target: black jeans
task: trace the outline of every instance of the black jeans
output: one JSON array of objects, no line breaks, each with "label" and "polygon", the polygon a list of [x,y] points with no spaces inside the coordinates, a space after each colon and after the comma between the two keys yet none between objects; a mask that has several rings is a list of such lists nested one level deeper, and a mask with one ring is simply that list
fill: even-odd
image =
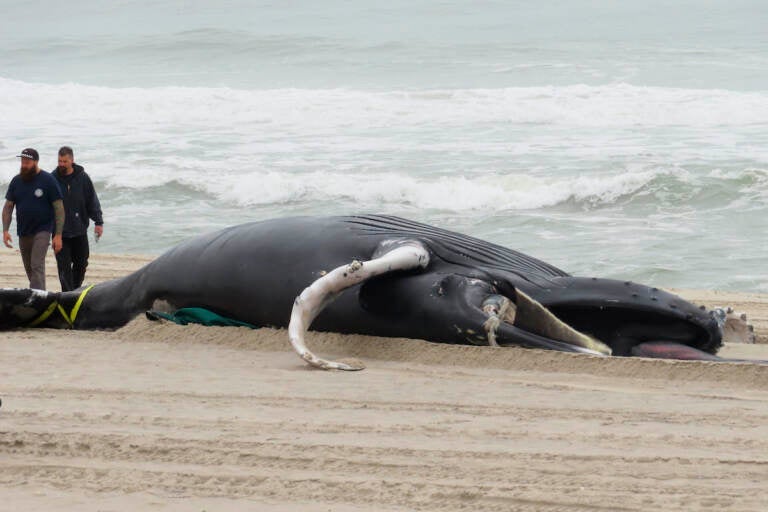
[{"label": "black jeans", "polygon": [[89,246],[87,234],[77,237],[67,238],[63,238],[62,249],[56,256],[59,278],[62,291],[71,291],[77,289],[82,285],[88,263],[89,253]]}]

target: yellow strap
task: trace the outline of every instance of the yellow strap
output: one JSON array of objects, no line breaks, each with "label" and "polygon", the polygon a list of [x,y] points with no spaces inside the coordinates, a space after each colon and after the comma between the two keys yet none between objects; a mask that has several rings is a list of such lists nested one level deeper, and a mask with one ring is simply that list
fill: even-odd
[{"label": "yellow strap", "polygon": [[28,324],[27,323],[27,327],[34,327],[42,323],[49,318],[58,305],[58,301],[53,301],[43,313],[34,320]]},{"label": "yellow strap", "polygon": [[72,326],[72,322],[69,316],[61,305],[57,303],[57,308],[59,312],[64,319],[71,328]]},{"label": "yellow strap", "polygon": [[69,321],[70,325],[73,325],[76,319],[77,315],[86,295],[95,285],[92,284],[85,289],[81,293],[78,298],[75,304],[70,313],[69,317]]},{"label": "yellow strap", "polygon": [[48,319],[54,310],[58,309],[60,314],[70,327],[73,327],[75,320],[86,295],[95,285],[91,285],[84,289],[80,294],[69,315],[64,308],[57,301],[53,301],[43,313],[37,318],[27,325],[27,327],[34,327],[42,323]]}]

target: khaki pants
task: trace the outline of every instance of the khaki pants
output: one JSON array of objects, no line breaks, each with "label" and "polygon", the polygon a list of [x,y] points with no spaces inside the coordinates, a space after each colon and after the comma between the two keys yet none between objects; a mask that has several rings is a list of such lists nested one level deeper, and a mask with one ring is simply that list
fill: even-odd
[{"label": "khaki pants", "polygon": [[50,244],[51,236],[51,232],[47,231],[42,231],[30,236],[24,236],[19,238],[19,245],[23,263],[26,273],[30,282],[30,288],[42,290],[46,290],[45,273],[45,260],[47,251]]}]

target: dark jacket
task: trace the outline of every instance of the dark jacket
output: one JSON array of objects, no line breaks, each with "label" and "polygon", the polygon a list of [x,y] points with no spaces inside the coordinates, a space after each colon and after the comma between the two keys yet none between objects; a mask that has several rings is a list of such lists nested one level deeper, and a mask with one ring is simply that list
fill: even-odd
[{"label": "dark jacket", "polygon": [[73,163],[73,173],[68,176],[63,175],[58,168],[51,173],[57,180],[62,191],[66,217],[63,233],[63,238],[68,238],[86,235],[90,218],[94,221],[96,225],[103,225],[103,219],[100,203],[91,180],[82,166]]}]

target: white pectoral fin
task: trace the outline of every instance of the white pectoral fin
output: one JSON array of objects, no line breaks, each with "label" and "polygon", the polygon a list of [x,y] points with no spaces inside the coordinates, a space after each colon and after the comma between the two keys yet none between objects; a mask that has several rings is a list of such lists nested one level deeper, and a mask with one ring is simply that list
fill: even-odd
[{"label": "white pectoral fin", "polygon": [[288,329],[290,342],[297,354],[309,364],[318,368],[354,371],[364,369],[363,365],[325,360],[314,355],[307,347],[305,341],[305,334],[314,320],[324,308],[344,290],[374,277],[391,272],[421,268],[425,268],[429,262],[429,254],[424,245],[417,241],[408,241],[397,245],[369,261],[353,261],[349,264],[338,267],[315,281],[296,298],[292,311]]}]

